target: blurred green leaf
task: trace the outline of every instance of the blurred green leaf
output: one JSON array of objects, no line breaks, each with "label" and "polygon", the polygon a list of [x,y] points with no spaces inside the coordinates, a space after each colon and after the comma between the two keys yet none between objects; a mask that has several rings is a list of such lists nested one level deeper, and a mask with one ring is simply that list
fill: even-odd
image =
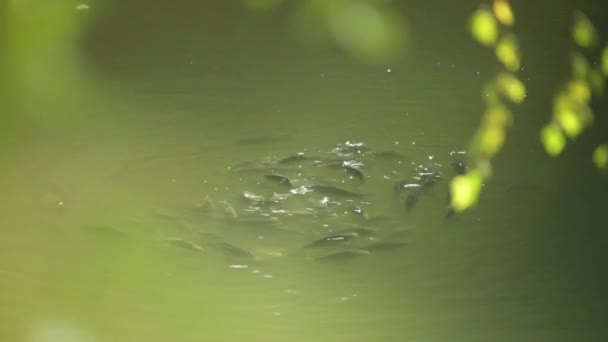
[{"label": "blurred green leaf", "polygon": [[585,80],[590,70],[590,66],[588,62],[586,57],[580,53],[573,53],[572,60],[572,71],[574,79],[579,80]]},{"label": "blurred green leaf", "polygon": [[507,127],[512,125],[512,114],[505,106],[501,105],[492,105],[484,114],[482,124],[484,126],[503,127]]},{"label": "blurred green leaf", "polygon": [[383,63],[402,55],[406,41],[406,32],[403,19],[395,14],[382,10],[371,2],[363,1],[334,1],[328,12],[329,28],[336,41],[349,53],[370,63]]},{"label": "blurred green leaf", "polygon": [[503,72],[497,76],[497,80],[498,86],[502,93],[511,101],[517,104],[521,104],[526,96],[526,89],[524,84],[516,77],[510,73]]},{"label": "blurred green leaf", "polygon": [[597,33],[595,28],[591,21],[581,12],[576,12],[575,14],[573,32],[572,30],[573,37],[576,43],[583,48],[587,48],[591,47],[596,43],[597,39]]},{"label": "blurred green leaf", "polygon": [[451,202],[452,208],[457,212],[461,212],[471,207],[477,203],[481,189],[483,180],[479,171],[474,169],[465,174],[454,177],[450,184]]},{"label": "blurred green leaf", "polygon": [[585,104],[589,102],[591,98],[591,91],[590,87],[588,83],[584,81],[570,81],[567,86],[567,93],[570,99],[577,103],[581,104]]},{"label": "blurred green leaf", "polygon": [[602,73],[599,69],[592,69],[589,74],[588,76],[590,85],[592,89],[596,95],[602,95],[604,91],[605,85],[605,79]]},{"label": "blurred green leaf", "polygon": [[605,46],[602,52],[602,56],[601,65],[604,76],[608,77],[608,46]]},{"label": "blurred green leaf", "polygon": [[601,145],[600,145],[594,150],[592,160],[593,158],[593,162],[599,169],[604,169],[608,168],[608,146],[607,144],[603,144]]},{"label": "blurred green leaf", "polygon": [[496,17],[500,23],[506,26],[512,26],[514,22],[514,17],[513,12],[509,3],[507,0],[494,0],[493,7],[493,11]]},{"label": "blurred green leaf", "polygon": [[561,130],[557,125],[553,124],[549,124],[542,129],[541,134],[541,142],[542,142],[546,152],[551,156],[556,156],[562,152],[566,144],[566,140]]},{"label": "blurred green leaf", "polygon": [[573,138],[577,137],[583,129],[583,124],[581,119],[578,114],[569,108],[564,108],[556,113],[555,114],[556,118],[559,124],[568,137]]},{"label": "blurred green leaf", "polygon": [[480,152],[483,158],[492,158],[499,152],[503,145],[506,137],[506,133],[504,127],[492,125],[493,126],[485,126],[481,127],[480,132]]},{"label": "blurred green leaf", "polygon": [[516,40],[513,35],[507,35],[499,40],[495,48],[495,53],[498,60],[504,65],[507,70],[514,72],[519,70],[520,66],[520,54]]},{"label": "blurred green leaf", "polygon": [[472,16],[470,20],[470,30],[473,37],[476,40],[481,44],[485,46],[492,46],[496,43],[498,36],[498,27],[496,19],[492,13],[492,12],[484,8],[482,8],[475,11]]}]

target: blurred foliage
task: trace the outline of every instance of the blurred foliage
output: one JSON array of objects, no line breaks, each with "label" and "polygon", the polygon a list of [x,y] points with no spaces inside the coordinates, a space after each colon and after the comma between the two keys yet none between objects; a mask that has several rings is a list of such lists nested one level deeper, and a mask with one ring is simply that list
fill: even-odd
[{"label": "blurred foliage", "polygon": [[519,71],[521,62],[520,59],[520,54],[518,45],[516,40],[513,35],[507,34],[498,42],[495,49],[495,53],[497,58],[509,71],[514,72]]},{"label": "blurred foliage", "polygon": [[[19,108],[35,103],[39,109],[48,104],[57,105],[70,102],[65,97],[72,97],[83,89],[83,85],[92,84],[82,79],[87,75],[77,47],[81,33],[89,19],[87,13],[88,5],[79,4],[72,0],[40,1],[30,0],[3,1],[4,17],[2,21],[3,29],[1,69],[3,73],[2,82],[3,93],[9,95],[12,105],[4,103],[2,107],[5,111],[11,106]],[[19,110],[20,119],[24,116],[26,111]]]},{"label": "blurred foliage", "polygon": [[575,12],[574,23],[572,34],[575,41],[579,46],[585,48],[589,48],[596,44],[597,38],[597,33],[593,24],[584,14],[580,12]]},{"label": "blurred foliage", "polygon": [[596,166],[600,169],[602,169],[606,171],[608,170],[608,146],[607,144],[603,144],[598,146],[595,150],[593,154],[593,161]]},{"label": "blurred foliage", "polygon": [[476,170],[473,170],[464,175],[456,176],[451,183],[450,191],[451,195],[451,206],[457,210],[462,210],[459,208],[468,208],[476,204],[478,199],[478,194],[481,190],[483,178],[480,172]]},{"label": "blurred foliage", "polygon": [[[598,40],[598,34],[592,22],[582,12],[575,12],[572,34],[576,49],[571,56],[571,79],[566,82],[554,97],[552,120],[541,131],[540,138],[546,152],[551,156],[556,156],[563,152],[567,144],[567,139],[575,139],[587,128],[593,124],[594,116],[591,106],[591,102],[594,96],[601,96],[604,91],[607,58],[607,47],[602,51],[600,56],[600,63],[591,63],[589,59],[596,60],[592,57],[596,52],[595,48]],[[604,150],[600,145],[593,155],[593,162],[600,168],[606,167],[602,161],[602,155]]]},{"label": "blurred foliage", "polygon": [[[526,87],[514,73],[520,69],[521,59],[516,37],[507,30],[514,24],[513,12],[507,0],[493,0],[492,11],[483,5],[473,13],[470,22],[471,35],[480,44],[487,47],[494,47],[495,55],[504,68],[484,89],[487,108],[470,148],[471,169],[464,175],[455,177],[451,184],[451,207],[458,212],[467,209],[477,202],[483,182],[491,176],[491,159],[501,150],[506,138],[507,128],[512,124],[512,113],[504,103],[505,99],[512,104],[521,104],[526,97]],[[590,63],[587,55],[592,52],[598,41],[598,34],[592,22],[582,12],[575,12],[572,33],[573,39],[578,49],[572,54],[571,65],[572,76],[555,96],[553,102],[553,120],[540,131],[540,139],[548,155],[557,156],[565,149],[568,139],[575,139],[588,127],[593,124],[593,112],[590,104],[592,97],[602,95],[605,88],[605,78],[608,74],[608,46],[601,51],[600,63]],[[599,168],[606,169],[608,162],[608,145],[601,145],[593,152],[593,162]]]},{"label": "blurred foliage", "polygon": [[493,1],[493,11],[498,21],[505,26],[509,26],[513,25],[514,21],[514,16],[510,5],[507,0],[500,1]]},{"label": "blurred foliage", "polygon": [[319,43],[329,38],[338,46],[350,55],[367,63],[374,64],[383,64],[403,57],[406,48],[408,35],[404,17],[390,8],[386,1],[370,0],[306,0],[295,2],[291,2],[279,0],[244,0],[245,5],[252,9],[266,11],[282,6],[293,6],[293,26],[300,38],[311,43]]},{"label": "blurred foliage", "polygon": [[495,56],[502,67],[495,77],[484,87],[484,97],[486,104],[486,109],[478,129],[474,136],[469,149],[470,169],[463,175],[456,176],[451,182],[450,190],[451,206],[457,213],[469,208],[477,203],[484,181],[491,177],[491,160],[502,148],[506,139],[508,128],[512,125],[513,117],[510,106],[521,104],[526,97],[526,88],[522,81],[514,73],[520,70],[521,58],[516,36],[510,31],[514,21],[514,15],[509,2],[505,0],[495,0],[490,8],[482,6],[473,13],[469,23],[470,32],[473,38],[483,46],[494,49]]},{"label": "blurred foliage", "polygon": [[499,30],[497,21],[491,10],[484,7],[479,9],[475,12],[471,18],[470,23],[470,29],[473,36],[479,43],[485,46],[491,47],[495,44],[499,34]]}]

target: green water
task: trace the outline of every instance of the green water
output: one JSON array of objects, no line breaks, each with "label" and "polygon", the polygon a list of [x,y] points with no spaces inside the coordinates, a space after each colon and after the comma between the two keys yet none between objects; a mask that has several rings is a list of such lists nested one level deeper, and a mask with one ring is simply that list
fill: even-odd
[{"label": "green water", "polygon": [[[375,150],[397,150],[413,161],[450,162],[449,152],[465,148],[483,109],[479,96],[482,85],[497,71],[493,56],[469,39],[464,22],[477,3],[417,2],[398,6],[408,20],[411,35],[407,57],[384,65],[366,66],[331,46],[312,48],[297,41],[289,28],[288,12],[253,13],[237,3],[205,2],[196,5],[185,1],[159,4],[131,0],[106,6],[83,36],[79,46],[95,82],[74,93],[24,106],[3,147],[0,207],[0,341],[171,341],[603,341],[608,335],[606,285],[606,178],[593,169],[588,153],[602,135],[606,120],[599,117],[595,129],[569,148],[561,159],[548,159],[538,142],[537,131],[549,119],[551,94],[567,76],[568,26],[572,6],[551,1],[552,8],[518,3],[521,16],[518,26],[526,61],[521,75],[528,85],[528,101],[518,111],[506,148],[495,162],[495,177],[486,185],[478,208],[445,221],[445,179],[409,213],[392,194],[393,179],[380,178],[398,166],[382,168],[369,161],[374,177],[358,188],[369,195],[368,211],[397,218],[407,247],[339,263],[318,262],[297,253],[300,247],[310,242],[314,232],[294,236],[221,227],[192,208],[206,196],[228,200],[252,186],[228,171],[228,166],[241,161],[284,156],[305,150],[321,154],[346,141],[362,141]],[[199,228],[225,235],[257,256],[246,268],[229,268],[233,262],[212,251],[192,252],[161,241],[169,237],[189,238]],[[238,140],[268,137],[278,140],[244,145]],[[580,5],[598,15],[602,7],[589,2]],[[307,222],[294,225],[297,230],[307,229]],[[607,102],[598,101],[599,114]]]}]

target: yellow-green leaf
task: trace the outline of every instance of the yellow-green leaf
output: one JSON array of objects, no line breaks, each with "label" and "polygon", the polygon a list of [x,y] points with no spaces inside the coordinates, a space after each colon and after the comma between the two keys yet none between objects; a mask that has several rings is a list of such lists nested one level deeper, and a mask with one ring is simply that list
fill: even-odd
[{"label": "yellow-green leaf", "polygon": [[556,113],[555,114],[558,122],[562,129],[568,137],[573,138],[577,137],[583,129],[583,124],[578,114],[569,108],[564,108]]},{"label": "yellow-green leaf", "polygon": [[567,86],[567,91],[568,97],[576,103],[581,104],[585,104],[589,102],[591,98],[591,90],[589,84],[585,81],[570,81]]},{"label": "yellow-green leaf", "polygon": [[601,145],[600,145],[594,150],[592,159],[597,168],[603,169],[606,169],[608,166],[608,146],[607,144],[603,144]]},{"label": "yellow-green leaf", "polygon": [[576,43],[580,46],[586,48],[592,47],[595,43],[597,39],[597,33],[595,28],[591,21],[581,12],[575,13],[573,32],[572,30],[573,37]]},{"label": "yellow-green leaf", "polygon": [[602,95],[604,91],[605,85],[605,79],[601,72],[597,69],[594,69],[590,71],[588,79],[592,89],[596,95]]},{"label": "yellow-green leaf", "polygon": [[516,40],[513,35],[508,35],[501,39],[500,39],[495,48],[495,53],[498,60],[510,71],[514,72],[519,70],[520,66],[520,54]]},{"label": "yellow-green leaf", "polygon": [[572,71],[574,79],[579,80],[585,80],[590,70],[590,66],[588,60],[583,54],[579,53],[574,53],[572,56]]},{"label": "yellow-green leaf", "polygon": [[451,205],[454,210],[458,212],[464,211],[477,203],[481,189],[483,180],[478,170],[470,170],[467,174],[454,177],[450,185],[451,201]]},{"label": "yellow-green leaf", "polygon": [[502,92],[508,99],[517,104],[521,104],[526,96],[526,89],[524,84],[516,77],[512,74],[504,72],[497,76],[498,85]]},{"label": "yellow-green leaf", "polygon": [[602,71],[604,75],[604,76],[608,77],[608,46],[607,46],[603,49],[602,56]]},{"label": "yellow-green leaf", "polygon": [[514,18],[513,12],[508,1],[506,0],[495,0],[493,4],[493,11],[496,17],[500,23],[506,26],[513,26]]},{"label": "yellow-green leaf", "polygon": [[470,21],[470,28],[472,36],[476,40],[481,44],[485,46],[492,46],[495,44],[498,37],[498,27],[496,19],[492,13],[492,12],[484,8],[480,8],[474,12]]},{"label": "yellow-green leaf", "polygon": [[505,128],[500,126],[485,126],[481,128],[480,135],[480,149],[481,155],[485,158],[491,158],[497,154],[502,147],[504,143],[506,136]]},{"label": "yellow-green leaf", "polygon": [[562,132],[558,126],[554,124],[549,124],[542,129],[541,134],[541,142],[542,142],[546,152],[551,156],[556,156],[562,152],[566,144],[566,140]]},{"label": "yellow-green leaf", "polygon": [[512,125],[512,114],[505,106],[499,105],[493,105],[484,113],[483,120],[483,125],[486,126],[500,127],[503,128]]}]

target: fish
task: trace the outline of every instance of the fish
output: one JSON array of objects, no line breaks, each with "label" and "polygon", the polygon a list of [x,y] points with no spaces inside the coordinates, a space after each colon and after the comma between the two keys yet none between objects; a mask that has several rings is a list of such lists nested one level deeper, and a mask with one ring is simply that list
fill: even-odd
[{"label": "fish", "polygon": [[304,155],[305,154],[301,152],[299,153],[282,158],[277,161],[278,164],[288,164],[305,161],[309,159],[309,158]]},{"label": "fish", "polygon": [[418,201],[420,196],[422,192],[421,191],[418,191],[410,193],[406,196],[404,203],[405,203],[406,210],[409,211],[407,212],[411,211]]},{"label": "fish", "polygon": [[254,255],[250,252],[242,248],[227,242],[210,242],[205,244],[206,247],[213,249],[220,252],[226,256],[230,258],[247,259],[254,259]]},{"label": "fish", "polygon": [[281,175],[275,174],[266,174],[262,176],[268,180],[278,184],[284,185],[289,187],[293,187],[290,181],[287,177]]},{"label": "fish", "polygon": [[370,153],[372,155],[370,156],[386,159],[402,159],[400,160],[406,159],[404,155],[398,152],[390,150],[386,150],[388,151],[382,151]]},{"label": "fish", "polygon": [[197,211],[204,212],[210,212],[215,210],[216,208],[214,202],[211,198],[210,196],[206,195],[201,203],[198,203],[194,206]]},{"label": "fish", "polygon": [[235,209],[229,204],[225,202],[221,203],[224,205],[223,215],[224,219],[229,220],[234,220],[238,219],[238,215]]},{"label": "fish", "polygon": [[365,255],[369,255],[371,252],[364,250],[348,250],[344,251],[335,252],[324,256],[319,257],[315,259],[316,261],[327,262],[337,262],[351,260],[359,257]]},{"label": "fish", "polygon": [[360,161],[354,160],[330,160],[326,161],[320,161],[316,163],[317,166],[324,167],[329,167],[334,168],[341,169],[355,178],[360,180],[364,180],[365,176],[361,168],[364,164]]},{"label": "fish", "polygon": [[242,196],[242,197],[248,204],[257,207],[255,208],[260,208],[262,207],[267,208],[272,206],[277,203],[272,199],[266,198],[260,195],[245,191]]},{"label": "fish", "polygon": [[366,155],[364,154],[370,150],[363,142],[347,141],[345,143],[337,146],[333,151],[336,155],[343,157],[347,157],[353,155]]},{"label": "fish", "polygon": [[351,228],[348,228],[335,232],[336,235],[352,234],[358,237],[368,236],[373,234],[377,232],[377,230],[372,228],[366,227],[355,227]]},{"label": "fish", "polygon": [[369,215],[363,209],[356,205],[353,205],[351,209],[350,210],[353,214],[365,220],[367,220],[369,219]]},{"label": "fish", "polygon": [[362,181],[365,179],[365,176],[363,172],[359,169],[355,167],[346,165],[343,165],[343,168],[345,172],[346,172],[355,178]]},{"label": "fish", "polygon": [[318,184],[316,185],[312,185],[308,187],[310,190],[318,192],[322,194],[330,196],[347,197],[362,197],[363,194],[355,192],[345,189],[330,185],[322,185]]},{"label": "fish", "polygon": [[394,187],[395,193],[398,194],[402,193],[404,191],[419,191],[419,189],[423,186],[414,180],[407,179],[397,182]]},{"label": "fish", "polygon": [[359,236],[357,233],[351,232],[343,232],[345,233],[327,236],[321,239],[312,242],[308,244],[303,247],[305,249],[316,248],[330,246],[346,242],[350,240]]},{"label": "fish", "polygon": [[464,162],[460,161],[455,161],[450,164],[452,168],[452,169],[457,175],[461,175],[465,174],[468,170],[468,167]]},{"label": "fish", "polygon": [[170,243],[175,246],[179,247],[186,250],[193,251],[202,251],[203,249],[202,247],[192,242],[185,240],[181,238],[165,238],[164,241]]}]

